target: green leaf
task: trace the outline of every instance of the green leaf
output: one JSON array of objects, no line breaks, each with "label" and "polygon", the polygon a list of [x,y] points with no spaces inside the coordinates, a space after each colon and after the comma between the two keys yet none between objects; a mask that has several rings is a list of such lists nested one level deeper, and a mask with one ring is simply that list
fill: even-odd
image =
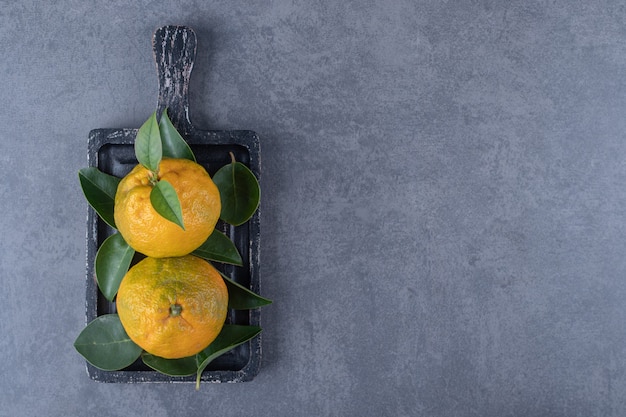
[{"label": "green leaf", "polygon": [[134,148],[136,157],[139,163],[151,171],[156,173],[158,170],[159,164],[162,158],[162,145],[158,122],[156,119],[156,111],[150,117],[139,129],[136,136]]},{"label": "green leaf", "polygon": [[90,363],[98,368],[109,371],[122,369],[130,365],[140,356],[142,349],[133,342],[128,336],[121,323],[117,314],[109,314],[100,316],[87,325],[77,338],[74,344],[75,349]]},{"label": "green leaf", "polygon": [[243,266],[242,258],[233,242],[226,236],[218,230],[214,230],[207,240],[197,249],[192,253],[195,255],[204,259],[218,262],[231,264],[239,266]]},{"label": "green leaf", "polygon": [[188,376],[193,375],[197,372],[198,364],[196,355],[177,359],[167,359],[144,352],[142,355],[142,361],[149,367],[163,374],[171,376]]},{"label": "green leaf", "polygon": [[205,349],[197,355],[198,367],[196,374],[196,390],[199,390],[200,386],[201,374],[211,361],[235,347],[244,343],[251,339],[260,333],[262,329],[257,326],[233,325],[224,325],[223,329],[215,340]]},{"label": "green leaf", "polygon": [[150,198],[153,208],[164,218],[180,226],[184,231],[184,226],[183,221],[181,205],[175,189],[170,183],[164,180],[159,180],[153,188],[150,194]]},{"label": "green leaf", "polygon": [[252,172],[243,164],[239,162],[235,162],[232,153],[233,162],[219,169],[214,175],[213,180],[219,190],[222,207],[220,216],[222,220],[232,225],[238,226],[246,222],[252,216],[259,206],[260,198],[260,189],[258,181]]},{"label": "green leaf", "polygon": [[102,244],[98,250],[95,260],[95,269],[98,286],[100,290],[107,300],[113,301],[122,280],[127,272],[135,252],[126,242],[120,233],[115,233],[107,238]]},{"label": "green leaf", "polygon": [[237,283],[220,272],[226,284],[229,294],[228,307],[237,310],[246,310],[253,309],[273,303],[272,301],[257,294],[242,285]]},{"label": "green leaf", "polygon": [[146,365],[155,370],[166,375],[175,376],[187,376],[197,374],[197,382],[196,389],[199,389],[200,376],[209,363],[219,356],[244,343],[256,336],[261,332],[261,328],[257,326],[237,325],[225,324],[220,333],[216,338],[209,346],[199,353],[193,356],[177,359],[165,359],[145,352],[142,356],[142,360]]},{"label": "green leaf", "polygon": [[159,124],[162,146],[163,157],[188,159],[196,162],[195,156],[189,146],[176,129],[169,118],[167,113],[167,109],[165,109],[161,117]]},{"label": "green leaf", "polygon": [[82,190],[89,204],[104,221],[113,228],[116,228],[113,214],[114,210],[115,196],[120,179],[114,176],[102,172],[94,167],[80,169],[78,174]]}]

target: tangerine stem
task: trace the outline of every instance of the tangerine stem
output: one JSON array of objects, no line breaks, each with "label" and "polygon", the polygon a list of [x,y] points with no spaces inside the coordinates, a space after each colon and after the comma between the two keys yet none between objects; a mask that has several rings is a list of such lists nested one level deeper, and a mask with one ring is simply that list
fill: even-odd
[{"label": "tangerine stem", "polygon": [[180,315],[182,311],[182,306],[179,304],[171,304],[170,307],[170,317],[175,317],[180,316]]},{"label": "tangerine stem", "polygon": [[157,172],[153,171],[150,171],[148,175],[149,175],[149,181],[152,186],[155,186],[158,181],[158,176]]}]

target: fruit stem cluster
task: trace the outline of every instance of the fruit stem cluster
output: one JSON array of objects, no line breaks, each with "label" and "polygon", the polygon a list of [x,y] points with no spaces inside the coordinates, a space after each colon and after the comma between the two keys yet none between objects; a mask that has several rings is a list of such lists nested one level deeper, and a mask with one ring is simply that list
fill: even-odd
[{"label": "fruit stem cluster", "polygon": [[158,182],[159,181],[158,174],[156,171],[150,171],[148,175],[150,184],[154,187]]}]

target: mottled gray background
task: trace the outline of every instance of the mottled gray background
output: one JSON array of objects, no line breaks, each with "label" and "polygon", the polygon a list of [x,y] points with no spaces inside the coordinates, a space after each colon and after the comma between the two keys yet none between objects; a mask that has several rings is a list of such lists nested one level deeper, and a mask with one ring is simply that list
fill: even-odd
[{"label": "mottled gray background", "polygon": [[[625,416],[626,408],[626,9],[617,1],[576,1],[314,0],[125,2],[0,0],[0,236],[0,298],[0,416],[438,416]],[[263,367],[254,382],[205,386],[197,393],[191,385],[104,384],[91,381],[72,343],[84,325],[86,204],[78,186],[77,171],[86,165],[88,131],[104,127],[138,127],[155,108],[157,88],[151,45],[153,29],[164,24],[188,24],[198,32],[199,48],[191,86],[191,119],[201,129],[253,129],[261,136],[263,158],[262,293],[275,303],[263,310]]]}]

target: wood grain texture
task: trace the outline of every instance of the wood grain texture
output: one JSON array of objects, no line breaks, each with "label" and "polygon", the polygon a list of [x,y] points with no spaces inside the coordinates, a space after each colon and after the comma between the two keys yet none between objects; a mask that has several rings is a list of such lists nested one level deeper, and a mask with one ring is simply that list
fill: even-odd
[{"label": "wood grain texture", "polygon": [[153,48],[157,71],[159,90],[158,95],[157,120],[166,108],[173,124],[183,136],[190,134],[192,127],[189,116],[189,83],[196,53],[197,43],[196,34],[191,28],[183,26],[164,26],[156,30],[153,37]]}]

